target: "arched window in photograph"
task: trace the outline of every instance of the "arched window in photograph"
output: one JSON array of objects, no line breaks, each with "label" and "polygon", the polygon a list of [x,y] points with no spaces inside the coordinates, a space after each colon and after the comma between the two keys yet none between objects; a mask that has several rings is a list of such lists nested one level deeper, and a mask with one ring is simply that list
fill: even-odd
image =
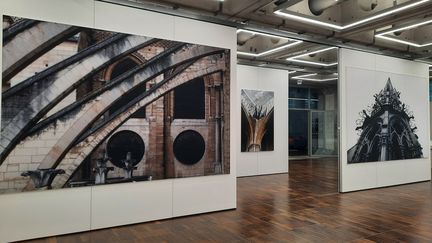
[{"label": "arched window in photograph", "polygon": [[[118,77],[124,73],[134,68],[139,65],[138,60],[133,59],[129,57],[122,60],[115,64],[116,65],[112,68],[111,73],[108,80],[112,80]],[[130,99],[131,98],[125,98],[120,101],[115,103],[110,109],[109,112],[112,113],[124,106]],[[145,107],[143,107],[139,109],[133,114],[132,114],[131,118],[146,118],[146,112]],[[146,91],[145,85],[144,87],[137,89],[131,93],[128,97],[132,97]]]}]

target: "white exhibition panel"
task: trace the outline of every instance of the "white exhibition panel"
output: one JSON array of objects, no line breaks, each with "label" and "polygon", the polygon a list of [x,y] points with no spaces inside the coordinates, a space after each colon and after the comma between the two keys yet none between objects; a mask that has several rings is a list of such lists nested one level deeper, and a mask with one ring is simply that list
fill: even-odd
[{"label": "white exhibition panel", "polygon": [[92,189],[91,214],[91,229],[99,229],[109,227],[155,220],[168,218],[172,217],[172,196],[173,192],[172,179],[167,180],[162,180],[146,182],[127,183],[123,184],[94,186]]},{"label": "white exhibition panel", "polygon": [[274,132],[274,151],[264,152],[257,153],[258,159],[258,174],[265,174],[284,173],[288,172],[288,129],[288,101],[289,75],[287,70],[263,69],[258,71],[258,77],[259,83],[258,90],[269,90],[274,91]]},{"label": "white exhibition panel", "polygon": [[4,15],[9,15],[52,22],[88,27],[94,27],[94,0],[59,0],[55,1],[51,0],[34,0],[30,1],[26,0],[2,0],[0,5],[1,13]]},{"label": "white exhibition panel", "polygon": [[91,196],[91,187],[87,188],[76,188],[39,192],[39,191],[10,194],[0,196],[0,242],[9,242],[24,239],[38,238],[50,235],[56,235],[90,230]]},{"label": "white exhibition panel", "polygon": [[[241,89],[247,89],[269,91],[274,91],[274,151],[250,152],[240,152],[240,148],[238,148],[239,157],[237,161],[237,176],[246,176],[261,175],[279,173],[284,173],[288,172],[288,109],[288,89],[289,85],[288,78],[288,71],[284,70],[237,65],[237,81],[239,85],[237,92],[237,102],[239,102],[239,106],[234,109],[240,113],[240,96]],[[241,144],[241,130],[236,131],[237,136],[236,143]],[[240,117],[238,121],[240,125]]]},{"label": "white exhibition panel", "polygon": [[[231,170],[229,175],[224,175],[143,182],[38,192],[0,195],[0,242],[5,242],[77,232],[180,216],[236,208],[236,175],[237,143],[231,142]],[[2,0],[0,8],[2,14],[10,15],[106,30],[188,42],[231,49],[231,94],[237,94],[236,71],[236,29],[142,10],[88,0],[39,0],[35,1],[15,0]],[[236,122],[241,118],[235,110],[237,98],[231,95],[231,114],[230,125],[232,130],[239,130],[240,124]],[[235,133],[230,133],[231,141],[235,141]]]},{"label": "white exhibition panel", "polygon": [[[402,184],[430,180],[431,176],[429,141],[430,127],[429,109],[422,109],[422,112],[416,112],[416,117],[427,116],[427,123],[417,124],[423,128],[419,135],[419,139],[423,148],[423,158],[406,160],[397,160],[378,162],[372,162],[352,164],[348,164],[347,151],[352,144],[354,138],[348,134],[353,125],[347,120],[348,112],[357,112],[362,111],[357,109],[352,110],[348,110],[347,105],[347,94],[350,88],[351,99],[355,99],[357,94],[351,91],[356,90],[368,89],[379,90],[385,87],[380,84],[366,84],[366,81],[381,79],[385,76],[384,73],[396,80],[400,79],[405,75],[409,76],[416,81],[418,85],[424,86],[424,89],[416,89],[408,85],[399,85],[398,90],[406,97],[414,97],[416,104],[421,103],[420,108],[429,106],[428,82],[429,74],[427,65],[411,61],[379,55],[344,49],[340,49],[339,56],[340,118],[341,130],[340,137],[341,141],[340,148],[340,167],[341,191],[346,192]],[[363,77],[357,77],[365,81],[354,82],[348,83],[349,75],[354,70],[362,70]]]},{"label": "white exhibition panel", "polygon": [[170,16],[128,7],[99,2],[95,2],[94,28],[138,35],[150,36],[151,37],[167,39],[174,39],[174,17]]},{"label": "white exhibition panel", "polygon": [[175,217],[207,212],[223,210],[236,208],[236,182],[235,171],[231,170],[231,175],[217,175],[204,177],[205,179],[197,177],[177,179],[173,180],[173,216]]},{"label": "white exhibition panel", "polygon": [[[230,209],[236,208],[236,165],[238,145],[235,142],[235,132],[230,132],[230,154],[231,162],[229,175],[218,175],[202,177],[182,178],[173,180],[173,216],[175,217],[207,212]],[[231,94],[230,98],[231,112],[230,127],[232,131],[238,130],[240,126],[237,121],[241,117],[235,112],[236,106],[236,95],[237,91],[236,74],[237,70],[236,65],[236,52],[237,46],[236,29],[226,27],[214,24],[195,21],[179,17],[175,17],[175,24],[174,39],[179,41],[188,42],[224,48],[228,48],[231,50],[230,89]]]},{"label": "white exhibition panel", "polygon": [[[125,7],[121,7],[107,3],[95,2],[95,28],[124,32],[125,28],[129,33],[134,34],[164,38],[187,42],[231,49],[231,93],[236,91],[235,74],[236,29],[201,22]],[[235,144],[231,143],[231,175],[224,175],[190,178],[163,180],[171,183],[170,187],[153,188],[151,184],[142,183],[142,190],[158,190],[157,195],[169,193],[172,197],[170,204],[171,217],[235,208],[236,204],[236,196],[235,191],[236,185],[234,159]],[[155,219],[152,215],[138,214],[131,210],[122,212],[124,220],[122,224],[150,221]],[[109,214],[113,207],[103,207],[104,211],[100,210],[98,214],[92,214],[92,229],[102,228],[94,222],[104,223],[105,214]],[[162,217],[165,206],[158,208],[160,201],[156,200],[147,205],[157,211]],[[121,199],[120,205],[126,205],[135,196],[131,193]],[[142,196],[142,201],[152,196],[148,194]],[[115,193],[115,189],[107,188],[106,192]],[[124,18],[118,22],[119,11]],[[231,95],[231,110],[235,107]],[[96,198],[98,195],[93,194],[93,200],[103,201]],[[234,128],[233,116],[230,125]],[[127,222],[128,218],[134,219]],[[193,200],[193,204],[188,203]],[[227,193],[232,191],[235,193]]]},{"label": "white exhibition panel", "polygon": [[[238,107],[234,108],[232,113],[237,113],[241,114],[241,99],[240,95],[241,89],[255,89],[259,86],[258,71],[259,69],[251,66],[237,65],[237,71],[238,93],[237,97]],[[257,153],[249,152],[241,152],[239,147],[237,152],[238,154],[237,167],[237,176],[249,176],[258,174],[258,160]],[[237,124],[238,129],[236,133],[237,136],[235,140],[232,140],[237,144],[241,144],[241,115],[238,115]]]},{"label": "white exhibition panel", "polygon": [[[29,192],[18,194],[10,194],[0,195],[0,242],[6,242],[75,232],[90,230],[91,193],[91,188],[80,188],[78,189],[69,189],[53,191],[39,192]],[[0,6],[0,11],[2,15],[10,15],[74,25],[89,27],[94,26],[94,2],[87,0],[39,0],[35,1],[21,0],[2,0]]]}]

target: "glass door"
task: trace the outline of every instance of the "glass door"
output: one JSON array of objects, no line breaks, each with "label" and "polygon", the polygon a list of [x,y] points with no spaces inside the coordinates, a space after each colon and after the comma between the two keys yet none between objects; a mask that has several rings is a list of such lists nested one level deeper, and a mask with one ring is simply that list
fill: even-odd
[{"label": "glass door", "polygon": [[289,156],[308,156],[309,154],[308,148],[309,126],[308,128],[309,120],[309,110],[298,110],[290,109],[289,112],[289,117],[292,119],[289,119]]},{"label": "glass door", "polygon": [[320,111],[310,110],[310,125],[309,129],[310,133],[309,139],[310,141],[309,146],[310,156],[336,156],[337,154],[338,141],[337,138],[337,115],[335,111]]}]

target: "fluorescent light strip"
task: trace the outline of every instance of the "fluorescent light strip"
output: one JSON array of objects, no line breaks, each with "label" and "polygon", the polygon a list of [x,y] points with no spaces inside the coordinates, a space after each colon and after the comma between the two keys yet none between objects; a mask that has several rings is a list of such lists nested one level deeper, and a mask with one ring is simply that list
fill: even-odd
[{"label": "fluorescent light strip", "polygon": [[399,43],[408,45],[420,48],[421,47],[425,47],[431,45],[432,45],[432,43],[421,44],[413,43],[415,42],[406,41],[391,37],[380,35],[376,35],[376,37],[390,41],[397,42]]},{"label": "fluorescent light strip", "polygon": [[377,34],[378,35],[384,35],[400,31],[405,30],[411,29],[424,25],[428,25],[426,24],[432,23],[432,19],[430,19],[430,20],[422,22],[407,26],[398,28],[396,29],[391,29],[385,32]]},{"label": "fluorescent light strip", "polygon": [[293,77],[291,78],[294,79],[303,79],[301,78],[306,77],[318,75],[317,73],[309,73],[311,74],[306,74]]},{"label": "fluorescent light strip", "polygon": [[255,57],[259,55],[258,54],[245,52],[237,51],[237,53],[238,55],[251,56]]},{"label": "fluorescent light strip", "polygon": [[406,41],[391,37],[385,35],[396,32],[413,28],[431,23],[432,23],[432,19],[427,21],[426,21],[411,25],[395,29],[391,29],[391,30],[375,35],[376,37],[381,38],[386,40],[408,45],[416,47],[423,47],[427,46],[432,45],[432,43],[420,44],[414,42]]},{"label": "fluorescent light strip", "polygon": [[339,64],[337,62],[333,63],[325,63],[310,61],[302,60],[298,60],[297,58],[306,56],[323,52],[327,51],[338,48],[336,47],[328,47],[330,48],[326,48],[315,51],[309,52],[291,57],[290,57],[286,59],[287,61],[303,63],[307,64],[323,66],[331,66]]},{"label": "fluorescent light strip", "polygon": [[237,51],[237,54],[249,56],[257,57],[266,55],[271,53],[276,52],[280,50],[285,49],[298,44],[302,42],[303,41],[295,41],[297,42],[289,43],[285,45],[268,50],[260,53],[253,53]]},{"label": "fluorescent light strip", "polygon": [[301,63],[314,65],[323,66],[327,66],[325,67],[332,66],[339,64],[337,62],[333,63],[325,63],[309,61],[293,59],[287,59],[288,61]]},{"label": "fluorescent light strip", "polygon": [[315,54],[323,52],[334,49],[336,49],[339,47],[328,47],[330,48],[326,48],[315,51],[305,53],[290,57],[287,59],[293,59],[306,56]]},{"label": "fluorescent light strip", "polygon": [[329,27],[334,29],[341,30],[353,27],[373,20],[384,17],[391,14],[405,10],[430,1],[431,0],[423,0],[410,4],[406,5],[402,7],[396,8],[392,10],[366,18],[344,26],[329,23],[309,18],[291,14],[283,12],[280,10],[275,11],[274,13],[278,15],[297,20],[323,26]]},{"label": "fluorescent light strip", "polygon": [[329,27],[335,29],[342,30],[343,28],[343,26],[341,26],[317,20],[299,16],[291,14],[286,13],[281,11],[282,10],[278,10],[274,12],[277,15],[296,20],[313,24],[318,25]]},{"label": "fluorescent light strip", "polygon": [[291,78],[294,79],[298,80],[315,81],[326,81],[337,80],[338,78],[339,77],[329,78],[320,79],[312,78],[306,78],[308,77],[318,75],[317,73],[313,73],[309,74],[306,74],[293,77]]},{"label": "fluorescent light strip", "polygon": [[283,39],[285,39],[289,41],[293,41],[295,42],[288,43],[279,47],[274,48],[260,53],[237,52],[238,54],[243,55],[257,57],[262,56],[288,48],[301,43],[304,41],[300,40],[295,40],[288,38],[285,37],[268,34],[252,31],[240,29],[239,30],[238,28],[237,33],[244,32],[256,35],[260,35],[268,37]]},{"label": "fluorescent light strip", "polygon": [[338,80],[338,78],[334,78],[320,79],[307,78],[304,78],[300,80],[313,81],[327,81]]},{"label": "fluorescent light strip", "polygon": [[298,72],[296,71],[288,71],[288,74],[292,74]]},{"label": "fluorescent light strip", "polygon": [[242,29],[237,29],[236,33],[239,34],[237,33],[244,32],[249,33],[255,35],[259,35],[269,37],[282,39],[293,40],[291,39],[286,37],[280,36],[264,33],[253,31]]},{"label": "fluorescent light strip", "polygon": [[372,20],[380,18],[391,14],[405,10],[430,1],[431,0],[423,0],[418,2],[417,2],[401,7],[373,16],[370,17],[353,23],[345,26],[342,28],[349,28],[363,23],[368,22]]},{"label": "fluorescent light strip", "polygon": [[276,52],[280,50],[288,48],[301,43],[304,41],[294,41],[296,42],[289,43],[285,45],[272,49],[262,52],[257,54],[257,56],[261,56],[266,55],[271,53]]}]

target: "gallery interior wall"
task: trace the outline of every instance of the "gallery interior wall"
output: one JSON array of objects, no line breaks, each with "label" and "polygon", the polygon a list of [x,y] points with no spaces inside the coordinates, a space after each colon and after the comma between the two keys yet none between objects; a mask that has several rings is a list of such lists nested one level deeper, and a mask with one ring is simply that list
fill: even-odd
[{"label": "gallery interior wall", "polygon": [[[431,180],[430,147],[429,141],[430,128],[428,86],[428,65],[406,60],[379,55],[344,49],[339,52],[339,72],[340,78],[339,83],[341,138],[340,161],[341,191],[344,192],[388,186],[428,180]],[[401,85],[400,81],[396,88],[401,94],[401,100],[403,103],[407,96],[416,103],[406,105],[416,106],[417,112],[419,107],[423,110],[414,115],[423,124],[418,124],[418,129],[417,134],[423,150],[423,157],[415,159],[395,160],[349,164],[347,160],[347,152],[351,145],[348,144],[348,140],[352,140],[353,128],[353,124],[348,124],[347,117],[355,115],[361,115],[362,110],[351,110],[347,107],[347,103],[352,102],[358,102],[354,99],[348,99],[349,95],[355,96],[359,94],[358,100],[362,100],[361,95],[358,91],[350,90],[347,88],[357,86],[364,86],[365,88],[356,87],[361,90],[374,88],[379,91],[385,87],[380,84],[375,85],[367,83],[371,80],[383,76],[383,73],[398,79],[401,77],[409,77],[417,83],[413,84],[406,83]],[[356,78],[357,83],[350,86],[346,84],[349,82],[347,73],[354,69],[369,75],[367,75]],[[374,98],[371,94],[367,102],[363,102],[365,107],[374,103]]]},{"label": "gallery interior wall", "polygon": [[[248,152],[240,152],[240,148],[238,148],[237,176],[249,176],[288,172],[288,88],[289,84],[288,79],[288,70],[283,70],[257,67],[242,65],[237,65],[237,81],[239,85],[236,96],[238,105],[232,113],[240,112],[240,95],[241,89],[272,91],[274,92],[274,151]],[[241,143],[241,129],[235,131],[237,145]]]},{"label": "gallery interior wall", "polygon": [[[134,223],[226,209],[236,208],[236,158],[239,147],[236,142],[231,142],[231,173],[227,175],[187,178],[111,185],[38,192],[40,191],[0,195],[0,242],[4,242],[77,232]],[[36,1],[14,0],[4,0],[0,8],[2,14],[107,30],[181,41],[231,49],[231,93],[237,95],[236,68],[236,30],[232,28],[115,5],[89,0],[40,0]],[[240,125],[237,121],[241,118],[237,112],[232,112],[230,123],[232,130],[239,131]],[[231,95],[231,111],[238,108],[236,95]],[[230,132],[230,141],[236,141],[236,133]]]}]

